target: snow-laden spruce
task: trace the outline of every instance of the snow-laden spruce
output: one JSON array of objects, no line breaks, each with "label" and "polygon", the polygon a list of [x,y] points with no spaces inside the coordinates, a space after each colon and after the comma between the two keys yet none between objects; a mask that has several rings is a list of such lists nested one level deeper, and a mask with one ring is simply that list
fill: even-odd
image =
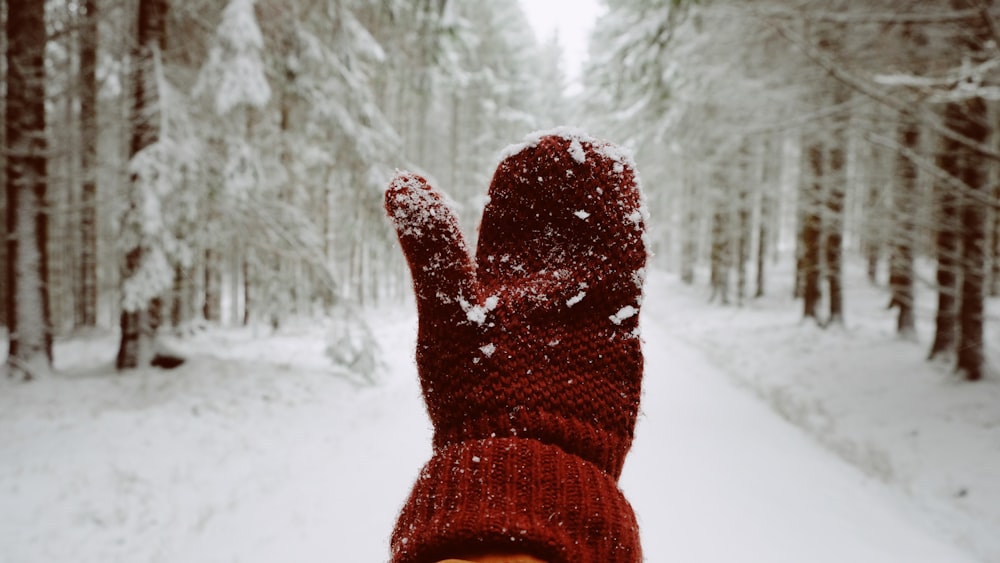
[{"label": "snow-laden spruce", "polygon": [[194,89],[195,96],[207,93],[212,96],[216,113],[222,117],[238,106],[262,107],[270,100],[271,90],[266,78],[261,55],[263,48],[263,37],[255,17],[253,0],[231,0],[223,12],[223,18],[217,29],[215,44],[210,48],[208,60],[202,69]]}]

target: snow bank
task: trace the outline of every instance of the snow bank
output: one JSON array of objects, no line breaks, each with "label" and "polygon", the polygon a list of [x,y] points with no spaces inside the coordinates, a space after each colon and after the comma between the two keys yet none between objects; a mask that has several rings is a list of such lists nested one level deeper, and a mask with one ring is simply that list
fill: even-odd
[{"label": "snow bank", "polygon": [[59,344],[56,355],[86,369],[23,386],[0,380],[0,505],[5,509],[0,534],[0,559],[6,563],[135,561],[150,562],[211,561],[383,561],[388,553],[388,535],[419,465],[430,455],[430,435],[412,368],[414,321],[412,316],[380,311],[377,338],[393,354],[385,358],[389,370],[379,387],[360,387],[332,372],[324,353],[326,334],[322,326],[270,335],[249,330],[210,332],[180,346],[197,357],[173,371],[150,370],[118,375],[109,370],[117,342],[115,337]]},{"label": "snow bank", "polygon": [[[0,535],[4,563],[55,561],[243,561],[385,561],[389,534],[419,469],[430,455],[430,426],[420,398],[413,357],[416,327],[412,303],[401,309],[370,312],[388,371],[377,386],[358,386],[330,371],[324,327],[307,324],[275,334],[256,330],[210,331],[176,345],[194,358],[179,370],[116,374],[109,370],[117,342],[113,336],[58,344],[56,352],[65,374],[27,384],[0,381],[0,505],[5,509]],[[848,285],[848,329],[837,332],[801,326],[783,298],[764,299],[740,309],[706,304],[700,289],[686,288],[662,273],[651,271],[642,321],[646,347],[646,383],[634,450],[627,460],[621,484],[639,516],[647,561],[727,562],[974,561],[947,540],[952,539],[986,560],[998,561],[998,398],[995,379],[971,387],[949,378],[945,370],[921,361],[923,347],[895,340],[878,295],[852,280]]]},{"label": "snow bank", "polygon": [[[949,366],[925,361],[933,335],[934,293],[925,288],[918,292],[918,342],[902,340],[895,335],[895,312],[884,309],[888,298],[883,289],[869,286],[860,265],[849,261],[845,281],[846,327],[823,329],[801,319],[801,303],[791,301],[790,263],[769,274],[768,297],[739,307],[708,304],[703,287],[689,287],[661,273],[651,277],[647,295],[662,295],[652,316],[670,320],[664,325],[670,334],[702,350],[707,358],[790,422],[799,427],[833,453],[889,487],[899,503],[920,520],[922,526],[965,547],[987,561],[1000,561],[1000,469],[1000,381],[995,377],[972,385],[958,380]],[[992,314],[986,330],[986,342],[998,341],[998,315]],[[997,348],[987,350],[994,366],[998,365]],[[1000,303],[988,304],[995,313]]]}]

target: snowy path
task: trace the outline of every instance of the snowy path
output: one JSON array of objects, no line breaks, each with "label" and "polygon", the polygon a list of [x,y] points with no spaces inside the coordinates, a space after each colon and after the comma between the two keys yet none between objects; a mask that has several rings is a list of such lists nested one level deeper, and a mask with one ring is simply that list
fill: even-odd
[{"label": "snowy path", "polygon": [[622,483],[640,518],[648,561],[725,562],[740,561],[763,562],[960,562],[973,560],[955,548],[927,535],[878,485],[810,440],[806,435],[783,420],[709,364],[701,353],[669,336],[648,314],[644,320],[647,364],[643,410],[633,451],[627,462]]},{"label": "snowy path", "polygon": [[[193,344],[193,352],[226,357],[203,357],[174,372],[153,371],[124,378],[97,370],[85,376],[68,376],[21,385],[4,382],[0,390],[0,563],[63,561],[95,562],[373,562],[386,560],[388,534],[416,473],[429,454],[430,433],[419,395],[412,358],[415,324],[411,313],[388,311],[377,318],[388,371],[378,388],[356,388],[322,370],[321,336],[306,334],[259,340],[251,334],[215,334]],[[735,385],[697,350],[667,335],[651,296],[644,322],[647,366],[642,418],[622,483],[639,516],[649,563],[688,562],[966,562],[972,559],[930,536],[895,503],[892,496],[772,413],[766,405]],[[94,343],[85,343],[79,353],[93,354]],[[113,340],[102,354],[113,356]]]}]

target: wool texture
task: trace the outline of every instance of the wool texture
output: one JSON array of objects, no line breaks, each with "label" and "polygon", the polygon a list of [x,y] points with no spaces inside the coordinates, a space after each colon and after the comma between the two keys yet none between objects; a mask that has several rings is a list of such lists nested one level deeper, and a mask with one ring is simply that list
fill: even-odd
[{"label": "wool texture", "polygon": [[455,217],[443,198],[421,176],[399,172],[386,191],[386,207],[410,267],[418,306],[417,367],[426,406],[434,428],[432,458],[421,471],[390,540],[394,563],[426,563],[448,558],[490,553],[528,553],[552,563],[636,563],[642,560],[635,514],[617,484],[633,435],[639,407],[643,364],[638,326],[647,253],[645,238],[646,214],[632,159],[621,149],[572,129],[533,134],[525,143],[509,148],[492,179],[473,260]]}]

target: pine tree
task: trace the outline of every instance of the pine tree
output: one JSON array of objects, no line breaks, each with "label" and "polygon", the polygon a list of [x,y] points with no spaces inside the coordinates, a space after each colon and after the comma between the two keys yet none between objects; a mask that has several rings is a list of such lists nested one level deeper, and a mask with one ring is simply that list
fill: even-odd
[{"label": "pine tree", "polygon": [[[230,0],[224,10],[213,43],[194,89],[195,95],[207,95],[218,119],[217,143],[224,152],[224,164],[221,171],[222,192],[217,197],[227,207],[238,209],[252,199],[263,188],[264,173],[253,129],[254,113],[267,105],[271,98],[271,89],[266,77],[262,57],[264,40],[255,15],[253,0]],[[249,323],[253,296],[251,259],[253,243],[233,234],[206,243],[215,246],[228,244],[236,253],[231,257],[241,265],[231,272],[235,284],[242,285],[233,295],[243,294],[241,322]],[[214,321],[221,320],[221,265],[215,256],[219,248],[206,250],[206,277],[205,318]],[[233,307],[234,315],[238,314],[238,307]]]},{"label": "pine tree", "polygon": [[6,34],[8,39],[5,132],[7,158],[6,167],[6,225],[7,229],[6,276],[8,324],[10,342],[7,365],[9,374],[17,378],[27,379],[49,372],[52,365],[52,329],[49,308],[47,238],[46,116],[45,111],[44,56],[46,43],[45,4],[34,0],[10,0],[8,4]]},{"label": "pine tree", "polygon": [[168,6],[165,0],[140,0],[138,8],[137,39],[133,60],[135,65],[132,96],[131,137],[129,151],[132,162],[128,204],[122,228],[127,240],[123,273],[123,300],[120,318],[121,340],[115,366],[120,370],[149,365],[154,355],[153,345],[160,294],[169,287],[173,271],[161,249],[149,244],[150,220],[157,224],[163,219],[150,216],[150,205],[159,196],[156,184],[166,181],[157,155],[152,149],[159,139],[162,113],[160,96],[162,92],[157,75],[160,55],[166,44],[166,22]]},{"label": "pine tree", "polygon": [[[958,311],[957,359],[956,368],[968,381],[978,381],[984,377],[984,346],[983,333],[985,286],[986,209],[972,195],[985,192],[987,176],[984,160],[975,150],[963,145],[958,151],[957,176],[972,194],[962,200],[959,212],[962,224],[960,265],[961,269],[960,301]],[[946,118],[952,130],[975,142],[981,143],[985,141],[989,132],[985,100],[980,97],[973,97],[960,102],[949,103],[946,112]]]},{"label": "pine tree", "polygon": [[98,235],[97,212],[97,148],[99,143],[97,107],[98,95],[97,65],[98,26],[97,0],[85,0],[83,6],[83,18],[80,33],[80,111],[81,165],[82,185],[80,205],[80,233],[76,296],[75,300],[75,326],[80,327],[96,327],[98,294],[97,283],[98,259],[97,252]]},{"label": "pine tree", "polygon": [[[936,277],[938,297],[935,327],[935,335],[929,355],[929,360],[943,356],[954,357],[956,332],[956,321],[958,298],[958,285],[960,270],[960,232],[961,228],[959,215],[961,195],[954,187],[937,182],[935,189],[938,208],[937,217],[936,251],[937,265]],[[958,154],[962,146],[954,139],[942,138],[936,160],[937,166],[953,175],[959,173]]]},{"label": "pine tree", "polygon": [[822,215],[824,175],[825,171],[825,152],[823,144],[818,140],[811,140],[805,151],[809,173],[801,186],[802,202],[802,221],[799,234],[801,251],[797,274],[802,281],[803,317],[819,322],[819,305],[822,294],[820,284],[821,277],[822,239]]},{"label": "pine tree", "polygon": [[[893,209],[892,218],[891,251],[889,263],[889,275],[890,301],[888,307],[897,309],[897,333],[906,338],[914,338],[916,329],[915,308],[914,268],[916,233],[915,219],[918,203],[916,166],[903,152],[896,155],[896,177],[892,195]],[[909,151],[917,150],[919,141],[920,129],[911,120],[904,118],[900,121],[898,128],[899,145]]]}]

